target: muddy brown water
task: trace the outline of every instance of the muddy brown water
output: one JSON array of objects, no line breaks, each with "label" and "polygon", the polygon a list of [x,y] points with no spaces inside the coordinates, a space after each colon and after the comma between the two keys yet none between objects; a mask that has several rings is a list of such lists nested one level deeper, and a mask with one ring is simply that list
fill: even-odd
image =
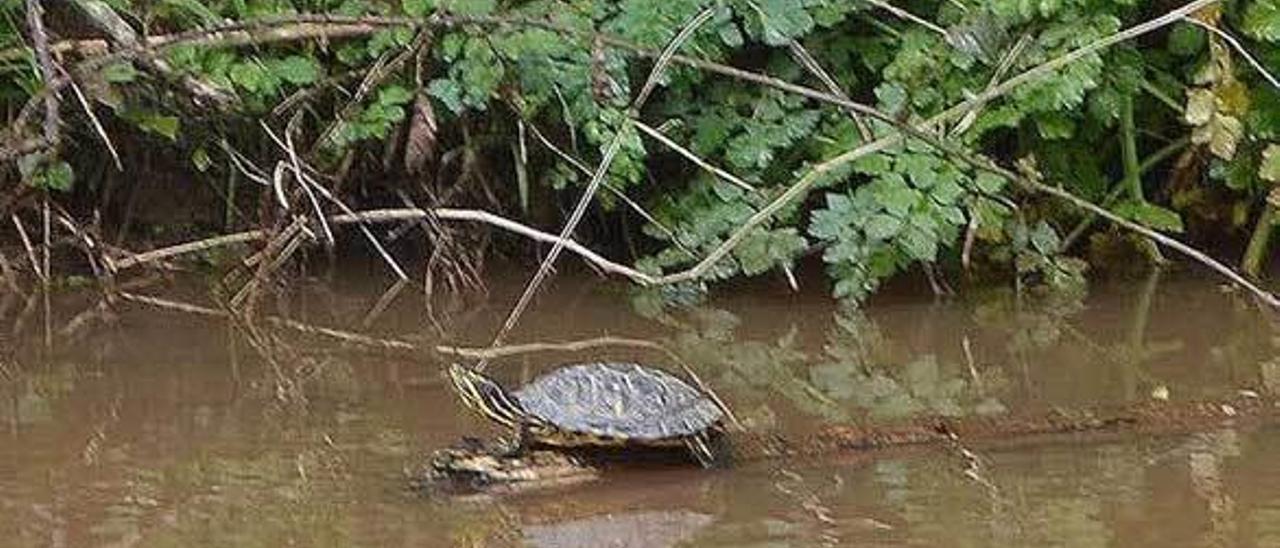
[{"label": "muddy brown water", "polygon": [[[287,336],[294,358],[269,366],[222,322],[130,306],[114,325],[43,350],[40,314],[30,315],[0,358],[0,546],[1280,546],[1280,427],[1220,428],[1186,435],[1095,440],[1083,438],[997,449],[975,448],[976,464],[956,450],[935,449],[784,462],[756,462],[716,473],[680,468],[612,471],[595,483],[516,495],[439,498],[409,491],[405,479],[431,450],[465,435],[497,433],[459,408],[440,376],[441,356],[364,351],[319,339]],[[966,415],[1030,408],[1077,408],[1156,397],[1203,398],[1248,389],[1271,394],[1280,388],[1280,332],[1248,302],[1204,279],[1170,276],[1094,287],[1082,301],[1015,300],[1006,290],[975,291],[945,303],[920,295],[884,295],[861,313],[840,310],[817,287],[795,294],[770,287],[724,291],[704,306],[663,318],[637,314],[626,290],[585,277],[562,276],[532,307],[510,342],[561,341],[606,336],[656,339],[681,355],[752,429],[796,432],[839,421],[890,421],[923,413]],[[341,282],[302,289],[279,309],[302,321],[354,329],[377,299],[377,290]],[[469,303],[441,325],[450,344],[483,345],[500,323],[521,279],[494,282],[489,300]],[[525,354],[494,361],[494,375],[515,384],[555,363],[579,359],[635,359],[670,367],[672,358],[648,348],[604,347],[581,352]],[[430,346],[438,342],[417,296],[403,296],[368,329]],[[24,307],[20,303],[0,308],[7,333]],[[56,330],[77,311],[70,305],[53,308]],[[169,297],[197,299],[200,292],[153,291]]]}]

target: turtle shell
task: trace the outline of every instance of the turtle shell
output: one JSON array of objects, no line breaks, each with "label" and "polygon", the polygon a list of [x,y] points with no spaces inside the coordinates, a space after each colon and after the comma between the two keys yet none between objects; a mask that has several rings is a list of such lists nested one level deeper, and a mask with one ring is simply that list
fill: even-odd
[{"label": "turtle shell", "polygon": [[630,363],[591,363],[566,366],[545,374],[512,394],[525,411],[565,432],[630,441],[656,441],[692,436],[715,425],[722,417],[722,410],[706,395],[678,378],[663,371]]}]

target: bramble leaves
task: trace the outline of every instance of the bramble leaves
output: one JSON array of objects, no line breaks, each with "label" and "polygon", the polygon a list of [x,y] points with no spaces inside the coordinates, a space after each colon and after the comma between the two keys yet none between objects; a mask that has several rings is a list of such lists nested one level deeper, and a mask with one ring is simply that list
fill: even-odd
[{"label": "bramble leaves", "polygon": [[1280,0],[1253,0],[1245,10],[1243,18],[1243,30],[1255,38],[1272,42],[1280,42]]},{"label": "bramble leaves", "polygon": [[[864,173],[873,172],[871,181],[845,193],[826,193],[824,207],[813,211],[809,226],[809,235],[829,244],[823,256],[835,281],[834,292],[837,297],[860,300],[876,289],[882,280],[915,262],[930,262],[936,260],[940,249],[954,243],[967,219],[960,200],[966,193],[965,187],[974,184],[970,176],[938,157],[926,152],[908,151],[893,156],[882,154],[860,161],[859,170]],[[982,177],[983,184],[988,188],[1000,188],[990,177]]]},{"label": "bramble leaves", "polygon": [[[346,157],[393,166],[403,146],[373,142],[394,137],[414,100],[426,102],[438,118],[441,189],[483,187],[496,208],[554,216],[557,206],[538,207],[537,199],[565,199],[588,181],[575,162],[592,168],[619,130],[625,132],[606,180],[664,225],[644,226],[639,267],[655,274],[688,267],[730,238],[745,222],[818,164],[899,130],[874,116],[856,120],[823,101],[674,63],[658,77],[659,85],[639,113],[627,109],[654,60],[592,35],[600,31],[652,51],[662,50],[698,12],[715,10],[679,49],[684,56],[730,65],[821,91],[829,84],[789,46],[800,43],[842,91],[961,150],[1006,165],[1030,158],[1043,182],[1103,204],[1127,166],[1118,135],[1134,135],[1146,187],[1166,184],[1164,174],[1200,171],[1172,165],[1178,143],[1190,142],[1184,158],[1204,158],[1207,180],[1222,185],[1234,214],[1158,186],[1148,199],[1120,203],[1114,211],[1145,226],[1175,232],[1196,219],[1243,218],[1279,179],[1280,94],[1218,36],[1183,21],[1149,35],[1088,53],[940,124],[921,123],[1017,75],[1103,39],[1152,15],[1137,0],[992,0],[981,4],[923,0],[902,7],[944,31],[885,17],[880,7],[824,0],[535,0],[501,3],[494,0],[326,0],[318,2],[164,0],[150,3],[114,2],[112,7],[155,32],[180,33],[223,23],[304,12],[362,16],[494,15],[512,22],[420,27],[388,26],[322,40],[270,40],[248,46],[173,44],[160,53],[179,79],[162,78],[121,61],[82,79],[87,96],[143,132],[175,144],[199,171],[219,169],[208,155],[210,137],[228,137],[238,125],[253,127],[269,112],[272,125],[297,120],[295,139],[315,138],[337,121],[329,141],[309,150],[360,152]],[[968,261],[977,241],[977,264],[1008,268],[1064,285],[1079,277],[1079,265],[1063,257],[1058,229],[1079,222],[1074,212],[1034,200],[993,173],[976,173],[962,160],[909,141],[820,172],[809,188],[749,231],[707,278],[757,275],[789,264],[808,247],[819,244],[837,295],[859,300],[889,277],[920,262],[955,261],[962,236]],[[1265,68],[1280,63],[1280,0],[1243,0],[1216,7],[1222,17],[1203,20],[1239,37]],[[19,53],[2,89],[12,105],[22,104],[42,87],[19,31],[0,32],[0,44]],[[627,117],[636,116],[713,166],[732,172],[756,188],[750,192],[716,179],[682,155],[636,133]],[[222,91],[236,100],[226,116],[174,116],[200,106],[182,81]],[[29,165],[24,177],[52,188],[71,184],[60,166]],[[616,193],[596,195],[603,216],[618,214]],[[562,32],[518,22],[547,22],[575,31]],[[326,171],[334,156],[306,159]],[[468,184],[507,178],[521,184]],[[704,279],[679,289],[698,290]]]}]

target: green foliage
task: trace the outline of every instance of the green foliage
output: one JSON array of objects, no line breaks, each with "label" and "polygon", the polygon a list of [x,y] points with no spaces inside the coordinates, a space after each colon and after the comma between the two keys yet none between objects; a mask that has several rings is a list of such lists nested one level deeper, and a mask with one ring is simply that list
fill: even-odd
[{"label": "green foliage", "polygon": [[406,88],[396,85],[390,85],[379,90],[375,100],[364,108],[354,119],[339,124],[339,129],[335,132],[333,146],[344,147],[363,140],[385,138],[392,127],[404,120],[406,116],[406,105],[413,100],[413,93]]},{"label": "green foliage", "polygon": [[1242,26],[1244,31],[1255,38],[1273,42],[1280,42],[1280,1],[1274,0],[1253,0],[1244,11],[1243,22]]},{"label": "green foliage", "polygon": [[[907,123],[918,124],[1001,82],[1150,18],[1157,10],[1134,0],[991,0],[975,3],[922,0],[899,5],[945,31],[893,17],[860,3],[823,0],[534,0],[504,4],[493,0],[216,0],[113,3],[152,34],[188,31],[223,22],[300,13],[425,17],[442,12],[551,22],[579,33],[564,33],[525,24],[474,24],[435,28],[392,27],[322,40],[266,41],[246,47],[175,45],[162,54],[175,73],[159,77],[142,63],[117,62],[83,78],[86,94],[141,132],[179,149],[201,173],[223,168],[208,156],[222,139],[243,150],[267,149],[238,142],[262,138],[259,121],[299,120],[297,140],[327,136],[313,162],[325,170],[343,156],[390,167],[400,141],[384,142],[430,113],[428,141],[448,168],[434,185],[472,191],[483,182],[487,199],[545,220],[589,180],[561,152],[592,168],[616,136],[622,143],[606,180],[657,219],[627,244],[640,256],[637,267],[659,275],[690,267],[734,236],[738,244],[703,278],[662,297],[684,299],[704,282],[787,269],[806,251],[820,250],[837,296],[857,301],[871,294],[888,278],[921,263],[955,264],[963,248],[985,266],[1012,269],[1024,281],[1066,286],[1078,282],[1083,265],[1064,256],[1057,228],[1077,223],[1080,214],[1030,198],[1008,182],[914,141],[814,175],[811,189],[744,234],[735,237],[744,223],[817,165],[896,129],[889,124],[849,114],[795,94],[674,64],[659,76],[659,87],[639,113],[626,110],[654,63],[589,35],[601,31],[641,48],[660,50],[697,14],[710,7],[713,16],[680,48],[683,55],[757,71],[786,82],[827,89],[791,49],[799,43],[845,92]],[[927,129],[963,151],[1007,166],[1026,162],[1041,181],[1099,203],[1109,198],[1117,213],[1158,230],[1177,232],[1221,225],[1222,210],[1253,211],[1275,185],[1280,123],[1280,94],[1216,34],[1182,21],[1145,37],[1086,54],[956,118]],[[1200,19],[1235,35],[1267,67],[1280,66],[1280,4],[1275,0],[1244,0],[1217,5]],[[40,88],[39,73],[23,45],[20,4],[2,4],[0,45],[17,52],[1,67],[0,95],[17,106]],[[635,115],[699,157],[751,183],[752,191],[724,182],[637,132],[626,118]],[[235,98],[225,113],[192,115],[192,101],[180,88],[187,77]],[[1145,178],[1121,200],[1116,189],[1133,167],[1117,135],[1134,135]],[[60,167],[49,172],[39,158],[28,160],[27,180],[53,188],[71,184]],[[1193,151],[1176,164],[1161,148],[1188,140]],[[597,196],[606,220],[622,208],[611,191]],[[1221,188],[1164,188],[1173,181],[1201,180]],[[415,97],[430,98],[430,109],[413,107]],[[1196,196],[1211,194],[1225,202],[1211,205]],[[553,154],[540,144],[543,136],[561,150]],[[379,177],[386,185],[411,184],[392,177]],[[487,184],[518,177],[521,184]]]},{"label": "green foliage", "polygon": [[[965,205],[967,194],[978,184],[972,177],[939,157],[921,148],[917,150],[909,149],[896,154],[880,154],[865,158],[854,168],[870,181],[845,192],[828,192],[825,197],[825,207],[814,211],[808,229],[809,235],[828,244],[823,257],[835,282],[834,294],[838,297],[860,299],[872,293],[883,280],[914,263],[936,261],[941,248],[953,245],[966,221]],[[1002,183],[989,176],[982,176],[980,190],[999,189]]]}]

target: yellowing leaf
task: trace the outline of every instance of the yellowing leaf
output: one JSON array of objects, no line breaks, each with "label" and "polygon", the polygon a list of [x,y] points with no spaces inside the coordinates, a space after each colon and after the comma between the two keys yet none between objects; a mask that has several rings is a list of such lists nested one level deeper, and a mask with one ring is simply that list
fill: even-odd
[{"label": "yellowing leaf", "polygon": [[1280,183],[1280,144],[1273,144],[1268,146],[1262,154],[1262,159],[1260,163],[1258,174],[1260,179],[1273,183]]},{"label": "yellowing leaf", "polygon": [[1187,104],[1184,116],[1185,121],[1189,124],[1195,126],[1200,126],[1209,122],[1217,109],[1216,104],[1216,99],[1212,91],[1204,88],[1196,88],[1189,91],[1187,95]]}]

